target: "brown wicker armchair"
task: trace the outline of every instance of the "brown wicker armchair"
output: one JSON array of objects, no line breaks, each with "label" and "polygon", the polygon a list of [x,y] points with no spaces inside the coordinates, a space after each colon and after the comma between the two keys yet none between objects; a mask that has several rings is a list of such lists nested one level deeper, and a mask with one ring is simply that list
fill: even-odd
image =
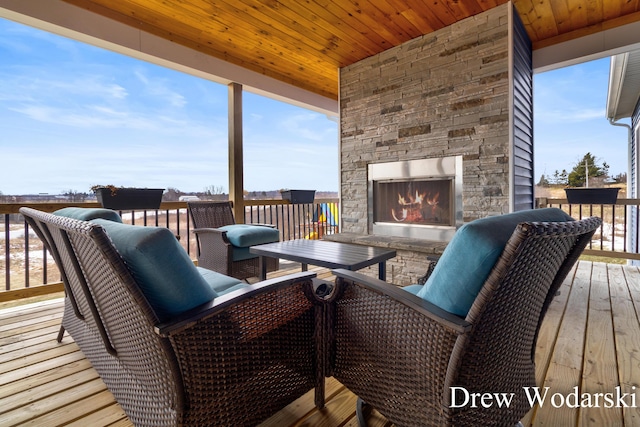
[{"label": "brown wicker armchair", "polygon": [[[526,223],[518,225],[488,276],[465,318],[447,312],[417,296],[390,284],[345,270],[336,270],[336,288],[330,298],[327,317],[334,321],[327,347],[331,347],[327,376],[333,376],[397,426],[514,426],[531,408],[522,387],[536,386],[534,355],[539,326],[553,297],[601,221],[597,217],[579,221]],[[474,407],[469,403],[462,405],[465,393],[514,393],[509,407]],[[363,418],[360,406],[358,415]]]},{"label": "brown wicker armchair", "polygon": [[66,292],[63,324],[135,425],[171,426],[256,425],[314,387],[318,406],[323,404],[323,384],[316,372],[316,309],[312,300],[312,274],[301,273],[242,287],[191,309],[173,318],[162,321],[136,280],[128,263],[124,261],[103,227],[94,223],[54,215],[23,207],[21,212],[52,252],[63,276]]},{"label": "brown wicker armchair", "polygon": [[[233,214],[231,202],[227,201],[220,202],[210,201],[194,201],[187,204],[193,222],[194,232],[197,238],[197,254],[199,266],[239,279],[246,279],[252,277],[259,277],[260,273],[258,256],[248,253],[248,248],[239,248],[234,246],[227,236],[227,232],[218,228],[236,224]],[[279,265],[279,260],[274,258],[267,258],[267,272],[277,271]],[[272,226],[260,224],[260,226]],[[265,241],[261,243],[271,243]]]}]

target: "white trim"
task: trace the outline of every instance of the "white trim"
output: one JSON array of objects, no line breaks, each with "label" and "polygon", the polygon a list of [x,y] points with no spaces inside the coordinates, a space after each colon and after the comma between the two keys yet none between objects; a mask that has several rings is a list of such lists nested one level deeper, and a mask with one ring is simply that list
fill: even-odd
[{"label": "white trim", "polygon": [[533,65],[534,73],[538,73],[581,63],[623,53],[632,50],[640,49],[640,21],[602,31],[597,33],[553,45],[548,47],[533,50]]},{"label": "white trim", "polygon": [[611,59],[610,66],[608,90],[606,106],[606,117],[615,119],[618,111],[626,71],[629,57],[629,53],[627,51],[626,53],[612,56]]},{"label": "white trim", "polygon": [[339,106],[337,101],[266,76],[188,48],[80,8],[58,0],[0,0],[0,17],[119,53],[226,85],[232,82],[242,83],[244,90],[332,116],[338,116]]}]

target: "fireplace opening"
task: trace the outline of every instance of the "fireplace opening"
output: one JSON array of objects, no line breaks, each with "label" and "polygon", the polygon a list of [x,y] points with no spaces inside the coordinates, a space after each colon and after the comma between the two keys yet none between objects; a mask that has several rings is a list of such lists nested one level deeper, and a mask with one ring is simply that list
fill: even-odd
[{"label": "fireplace opening", "polygon": [[462,191],[463,187],[462,156],[448,156],[442,157],[368,164],[367,207],[368,233],[376,235],[406,237],[439,241],[449,241],[463,222]]},{"label": "fireplace opening", "polygon": [[448,179],[436,180],[375,181],[373,190],[374,222],[423,225],[436,225],[451,226],[455,224],[452,215],[451,197],[452,189],[452,180]]}]

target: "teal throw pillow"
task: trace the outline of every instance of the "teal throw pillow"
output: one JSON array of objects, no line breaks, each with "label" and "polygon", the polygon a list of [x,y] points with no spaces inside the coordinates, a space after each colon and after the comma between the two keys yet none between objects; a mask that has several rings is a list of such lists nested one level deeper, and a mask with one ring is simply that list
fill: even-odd
[{"label": "teal throw pillow", "polygon": [[277,229],[266,226],[253,225],[247,224],[234,224],[221,227],[218,229],[227,232],[227,237],[232,245],[238,247],[248,247],[256,245],[275,242],[279,241],[279,232]]},{"label": "teal throw pillow", "polygon": [[145,296],[161,321],[165,321],[185,311],[212,300],[218,295],[202,276],[172,232],[168,228],[136,226],[98,219],[91,222],[101,225],[106,231]]},{"label": "teal throw pillow", "polygon": [[556,222],[573,221],[571,217],[561,210],[556,208],[547,208],[522,211],[480,219],[464,224],[456,233],[446,248],[429,278],[417,295],[447,311],[465,318],[480,290],[503,251],[506,244],[518,224],[524,222]]},{"label": "teal throw pillow", "polygon": [[66,217],[79,220],[88,221],[96,219],[104,219],[120,223],[122,223],[122,220],[119,214],[114,210],[102,208],[90,208],[70,207],[66,207],[53,212],[54,215]]}]

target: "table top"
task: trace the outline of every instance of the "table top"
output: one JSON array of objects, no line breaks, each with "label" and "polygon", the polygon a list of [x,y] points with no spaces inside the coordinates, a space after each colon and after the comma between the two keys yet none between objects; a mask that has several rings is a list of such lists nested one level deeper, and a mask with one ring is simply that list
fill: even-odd
[{"label": "table top", "polygon": [[305,264],[310,264],[328,268],[342,268],[355,271],[368,266],[385,261],[396,256],[396,251],[376,247],[320,240],[299,239],[265,244],[251,247],[250,252],[258,255],[284,259]]}]

